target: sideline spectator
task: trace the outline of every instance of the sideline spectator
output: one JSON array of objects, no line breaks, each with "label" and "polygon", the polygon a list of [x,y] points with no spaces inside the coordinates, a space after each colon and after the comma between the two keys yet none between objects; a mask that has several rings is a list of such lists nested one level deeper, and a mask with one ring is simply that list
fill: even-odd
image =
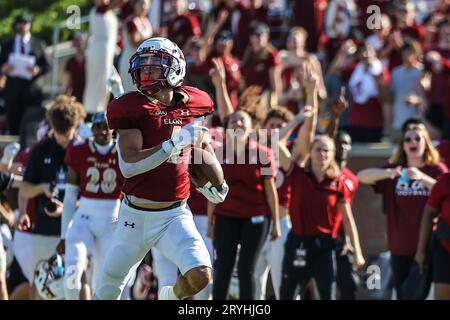
[{"label": "sideline spectator", "polygon": [[[24,13],[16,16],[12,26],[15,34],[14,38],[7,41],[3,44],[0,56],[0,77],[6,77],[6,81],[3,93],[5,101],[6,117],[9,133],[12,135],[18,135],[20,131],[22,119],[27,109],[33,107],[41,107],[43,96],[42,90],[37,85],[36,80],[48,72],[49,67],[49,63],[45,53],[45,43],[41,40],[33,36],[31,32],[32,26],[32,17]],[[26,65],[25,71],[21,71],[24,64]]]}]

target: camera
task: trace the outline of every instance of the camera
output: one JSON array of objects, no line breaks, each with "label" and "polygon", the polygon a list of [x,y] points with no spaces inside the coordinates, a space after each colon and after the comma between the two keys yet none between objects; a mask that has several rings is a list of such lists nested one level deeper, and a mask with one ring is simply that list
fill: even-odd
[{"label": "camera", "polygon": [[[55,212],[57,209],[57,205],[55,201],[53,200],[56,198],[50,198],[52,199],[48,199],[44,206],[47,211],[50,212]],[[51,182],[50,185],[50,191],[53,193],[56,187],[56,183],[55,182]]]}]

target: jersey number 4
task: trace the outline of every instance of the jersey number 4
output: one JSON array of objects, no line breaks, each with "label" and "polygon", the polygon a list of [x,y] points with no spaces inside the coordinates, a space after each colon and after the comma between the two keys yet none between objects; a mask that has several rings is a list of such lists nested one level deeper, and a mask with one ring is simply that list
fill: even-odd
[{"label": "jersey number 4", "polygon": [[95,167],[90,167],[87,171],[87,177],[90,179],[86,186],[86,189],[88,192],[95,193],[99,192],[100,187],[101,191],[106,194],[114,192],[116,188],[116,182],[117,174],[115,170],[110,168],[106,169],[103,173],[101,183],[100,180],[100,171]]}]

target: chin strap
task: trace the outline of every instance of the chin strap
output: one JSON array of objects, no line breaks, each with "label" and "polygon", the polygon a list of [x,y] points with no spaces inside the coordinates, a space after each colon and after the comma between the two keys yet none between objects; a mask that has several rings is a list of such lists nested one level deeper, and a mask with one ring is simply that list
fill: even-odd
[{"label": "chin strap", "polygon": [[159,81],[147,86],[142,86],[137,90],[139,91],[145,95],[153,95],[157,93],[163,88],[172,87],[166,82],[168,81]]}]

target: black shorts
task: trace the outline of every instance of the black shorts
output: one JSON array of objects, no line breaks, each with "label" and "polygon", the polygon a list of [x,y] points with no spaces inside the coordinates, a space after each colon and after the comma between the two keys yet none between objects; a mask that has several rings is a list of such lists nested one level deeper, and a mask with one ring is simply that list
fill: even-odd
[{"label": "black shorts", "polygon": [[444,121],[443,107],[442,104],[436,103],[430,103],[425,115],[425,119],[429,122],[435,127],[440,129],[443,127]]},{"label": "black shorts", "polygon": [[443,283],[450,284],[450,253],[445,249],[438,243],[433,250],[432,265],[432,273],[433,282],[438,283]]}]

